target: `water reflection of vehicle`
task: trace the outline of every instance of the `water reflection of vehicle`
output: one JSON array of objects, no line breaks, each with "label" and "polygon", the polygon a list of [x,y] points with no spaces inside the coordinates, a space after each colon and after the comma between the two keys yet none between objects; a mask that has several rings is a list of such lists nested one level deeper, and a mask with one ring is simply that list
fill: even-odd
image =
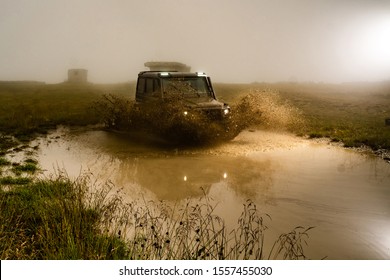
[{"label": "water reflection of vehicle", "polygon": [[215,166],[213,167],[205,165],[204,161],[198,158],[194,158],[190,160],[187,158],[164,159],[166,158],[150,159],[138,159],[136,177],[137,183],[153,192],[159,199],[170,200],[181,199],[192,196],[198,196],[202,195],[203,191],[208,191],[212,184],[220,182],[227,179],[227,171],[221,166]]},{"label": "water reflection of vehicle", "polygon": [[240,193],[240,196],[250,197],[259,192],[265,193],[270,183],[269,167],[269,163],[262,163],[231,157],[219,157],[212,160],[207,157],[170,157],[168,158],[152,158],[138,159],[136,166],[135,179],[137,183],[153,192],[159,199],[166,200],[174,200],[203,195],[203,191],[207,193],[214,184],[223,183],[228,187]]}]

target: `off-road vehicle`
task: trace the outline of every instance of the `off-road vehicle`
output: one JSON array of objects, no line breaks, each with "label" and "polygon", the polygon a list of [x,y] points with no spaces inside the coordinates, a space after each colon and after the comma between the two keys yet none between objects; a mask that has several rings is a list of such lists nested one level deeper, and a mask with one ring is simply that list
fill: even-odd
[{"label": "off-road vehicle", "polygon": [[148,104],[158,104],[167,100],[180,100],[183,105],[183,115],[186,116],[194,112],[203,113],[212,120],[222,120],[228,118],[230,114],[230,108],[228,104],[218,101],[212,86],[211,79],[204,73],[176,72],[178,71],[144,71],[139,73],[136,88],[136,103],[143,106],[148,106]]}]

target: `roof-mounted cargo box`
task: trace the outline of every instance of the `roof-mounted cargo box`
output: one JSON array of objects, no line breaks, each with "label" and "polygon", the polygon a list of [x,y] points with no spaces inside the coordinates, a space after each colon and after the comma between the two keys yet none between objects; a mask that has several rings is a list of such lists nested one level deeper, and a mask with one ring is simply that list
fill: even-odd
[{"label": "roof-mounted cargo box", "polygon": [[151,70],[149,71],[171,71],[186,72],[190,72],[191,68],[191,67],[185,64],[178,62],[147,62],[143,65]]}]

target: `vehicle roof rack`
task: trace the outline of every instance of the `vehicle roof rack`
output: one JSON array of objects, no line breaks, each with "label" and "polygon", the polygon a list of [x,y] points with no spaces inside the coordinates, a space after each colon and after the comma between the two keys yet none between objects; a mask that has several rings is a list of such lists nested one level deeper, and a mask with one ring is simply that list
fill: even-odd
[{"label": "vehicle roof rack", "polygon": [[166,70],[157,70],[159,71],[155,70],[151,71],[152,70],[148,70],[146,71],[142,71],[138,74],[150,73],[154,73],[169,72],[179,72],[176,70],[172,71]]},{"label": "vehicle roof rack", "polygon": [[170,72],[174,70],[181,72],[190,72],[191,68],[191,67],[183,63],[172,61],[150,61],[144,63],[144,66],[147,67],[152,71],[163,71]]}]

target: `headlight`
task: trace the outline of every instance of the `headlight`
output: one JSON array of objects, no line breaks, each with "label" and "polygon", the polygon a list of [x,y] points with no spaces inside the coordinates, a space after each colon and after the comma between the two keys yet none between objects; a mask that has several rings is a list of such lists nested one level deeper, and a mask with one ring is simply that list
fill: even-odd
[{"label": "headlight", "polygon": [[224,115],[226,115],[231,111],[227,108],[225,108],[223,111]]},{"label": "headlight", "polygon": [[188,115],[188,111],[184,111],[183,113],[185,117],[186,116]]}]

